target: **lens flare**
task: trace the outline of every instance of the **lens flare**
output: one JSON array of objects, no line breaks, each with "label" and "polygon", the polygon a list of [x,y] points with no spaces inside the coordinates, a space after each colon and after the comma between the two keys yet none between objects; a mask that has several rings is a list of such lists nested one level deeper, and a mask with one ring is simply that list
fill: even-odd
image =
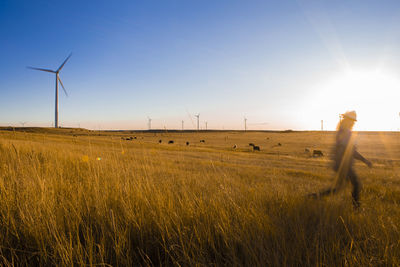
[{"label": "lens flare", "polygon": [[82,161],[85,162],[89,162],[89,158],[88,155],[84,155],[83,157],[82,155]]}]

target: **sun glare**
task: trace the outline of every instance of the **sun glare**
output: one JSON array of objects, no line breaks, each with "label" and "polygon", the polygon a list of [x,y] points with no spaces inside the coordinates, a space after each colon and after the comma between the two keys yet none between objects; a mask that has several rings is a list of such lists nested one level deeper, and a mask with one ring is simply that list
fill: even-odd
[{"label": "sun glare", "polygon": [[358,121],[354,130],[398,130],[400,127],[400,119],[399,114],[400,108],[398,104],[400,97],[400,80],[391,75],[377,71],[349,71],[344,74],[334,77],[325,84],[320,85],[315,91],[316,93],[312,98],[311,111],[313,115],[314,119],[324,120],[327,129],[333,130],[338,121],[339,114],[349,110],[356,110],[358,117]]}]

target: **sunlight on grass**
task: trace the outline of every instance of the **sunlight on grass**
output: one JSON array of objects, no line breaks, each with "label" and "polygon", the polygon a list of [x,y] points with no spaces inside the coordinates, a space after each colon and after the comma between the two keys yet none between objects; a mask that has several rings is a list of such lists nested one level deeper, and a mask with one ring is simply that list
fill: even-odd
[{"label": "sunlight on grass", "polygon": [[[370,171],[360,168],[360,176],[364,178],[363,211],[355,213],[352,208],[348,191],[338,196],[319,201],[307,199],[305,195],[333,182],[328,160],[309,158],[298,152],[316,141],[312,133],[304,133],[301,143],[294,135],[259,133],[230,137],[243,151],[230,151],[231,144],[224,141],[224,133],[206,136],[213,144],[185,146],[186,138],[195,143],[199,134],[175,137],[175,145],[158,145],[158,136],[145,136],[144,141],[122,142],[119,136],[81,136],[73,138],[67,135],[8,133],[0,133],[0,262],[4,265],[132,265],[235,265],[290,266],[309,265],[351,266],[382,265],[396,266],[400,264],[400,236],[398,225],[400,218],[400,185],[397,174],[383,166]],[[333,139],[331,134],[316,144],[327,152]],[[250,139],[263,147],[260,153],[253,152],[246,147]],[[277,139],[284,144],[279,152],[273,147]],[[395,166],[399,165],[398,158],[393,160]]]}]

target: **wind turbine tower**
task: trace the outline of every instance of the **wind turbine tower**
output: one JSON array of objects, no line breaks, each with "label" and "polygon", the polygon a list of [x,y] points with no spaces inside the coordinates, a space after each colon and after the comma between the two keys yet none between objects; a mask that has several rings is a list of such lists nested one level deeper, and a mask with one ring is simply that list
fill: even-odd
[{"label": "wind turbine tower", "polygon": [[199,120],[200,114],[198,114],[194,116],[197,118],[197,131],[199,131]]},{"label": "wind turbine tower", "polygon": [[56,75],[55,86],[55,120],[54,127],[57,128],[58,128],[58,106],[59,108],[58,101],[58,84],[59,82],[66,96],[68,96],[68,94],[59,76],[59,73],[62,69],[71,56],[73,54],[71,53],[64,61],[57,70],[43,69],[42,68],[28,67],[27,68],[35,70],[53,73]]},{"label": "wind turbine tower", "polygon": [[209,129],[208,128],[208,122],[206,120],[205,125],[205,130]]},{"label": "wind turbine tower", "polygon": [[246,133],[247,130],[247,119],[245,116],[244,121],[244,129]]},{"label": "wind turbine tower", "polygon": [[184,130],[184,120],[181,121],[182,131]]},{"label": "wind turbine tower", "polygon": [[321,130],[322,132],[324,128],[323,127],[323,120],[321,120]]},{"label": "wind turbine tower", "polygon": [[152,120],[149,116],[148,118],[148,130],[151,130],[151,122]]}]

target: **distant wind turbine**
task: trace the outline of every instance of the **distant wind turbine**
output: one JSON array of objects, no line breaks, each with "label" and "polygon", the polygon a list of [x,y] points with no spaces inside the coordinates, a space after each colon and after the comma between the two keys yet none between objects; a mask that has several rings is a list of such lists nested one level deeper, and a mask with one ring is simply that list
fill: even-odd
[{"label": "distant wind turbine", "polygon": [[199,131],[199,120],[200,114],[198,114],[194,116],[197,118],[197,131]]},{"label": "distant wind turbine", "polygon": [[25,127],[25,124],[28,122],[21,122],[19,123],[23,126],[21,127]]},{"label": "distant wind turbine", "polygon": [[194,128],[195,128],[195,124],[194,124],[192,116],[190,112],[186,109],[187,114],[190,120],[193,127]]},{"label": "distant wind turbine", "polygon": [[151,123],[152,119],[150,117],[146,117],[148,118],[148,129],[151,130]]},{"label": "distant wind turbine", "polygon": [[244,130],[247,131],[247,119],[248,118],[244,117]]},{"label": "distant wind turbine", "polygon": [[54,70],[31,67],[27,67],[27,68],[40,71],[48,72],[56,74],[55,93],[55,120],[54,127],[57,128],[58,128],[58,82],[61,85],[66,96],[68,96],[68,94],[59,76],[59,73],[71,56],[73,54],[71,53],[64,61],[57,70],[54,71]]}]

